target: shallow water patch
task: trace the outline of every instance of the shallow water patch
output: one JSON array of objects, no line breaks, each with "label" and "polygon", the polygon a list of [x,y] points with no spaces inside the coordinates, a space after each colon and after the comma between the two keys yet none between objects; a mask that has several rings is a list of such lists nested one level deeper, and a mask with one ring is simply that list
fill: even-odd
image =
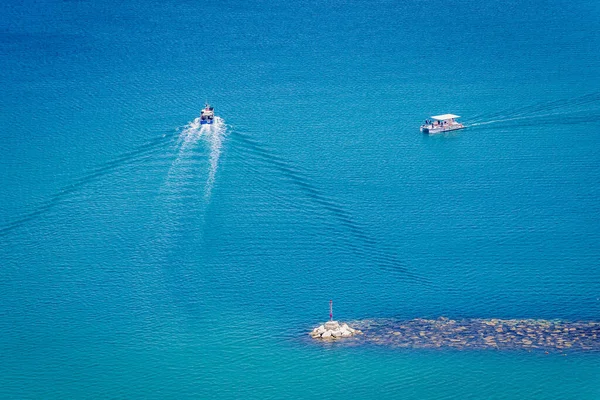
[{"label": "shallow water patch", "polygon": [[367,319],[348,322],[351,327],[362,331],[363,335],[340,339],[336,344],[346,346],[376,345],[396,348],[435,349],[451,348],[459,350],[478,349],[558,351],[600,351],[600,322],[590,321],[575,322],[537,319],[463,319],[457,320],[441,317],[437,319],[423,319],[419,318],[408,320],[384,319]]}]

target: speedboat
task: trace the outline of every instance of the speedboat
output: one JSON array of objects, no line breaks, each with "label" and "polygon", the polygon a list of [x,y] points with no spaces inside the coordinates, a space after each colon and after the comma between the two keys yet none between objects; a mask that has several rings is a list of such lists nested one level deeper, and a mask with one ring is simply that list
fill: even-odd
[{"label": "speedboat", "polygon": [[214,120],[214,108],[209,105],[210,104],[205,104],[205,108],[201,111],[201,115],[200,120],[201,125],[208,124],[213,124]]},{"label": "speedboat", "polygon": [[461,129],[465,127],[463,124],[456,121],[456,118],[460,118],[460,116],[452,114],[445,114],[441,115],[433,116],[432,115],[431,120],[426,120],[424,124],[420,127],[420,131],[426,134],[435,134],[450,131]]}]

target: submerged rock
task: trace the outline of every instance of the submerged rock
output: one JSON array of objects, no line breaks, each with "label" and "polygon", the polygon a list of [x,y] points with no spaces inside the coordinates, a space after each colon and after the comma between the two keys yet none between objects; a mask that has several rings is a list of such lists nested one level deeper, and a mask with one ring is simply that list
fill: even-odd
[{"label": "submerged rock", "polygon": [[355,346],[362,344],[373,344],[379,346],[390,346],[396,348],[428,348],[481,349],[508,350],[515,349],[555,351],[600,351],[600,322],[576,322],[537,320],[468,319],[455,320],[442,317],[437,319],[392,320],[391,319],[351,321],[352,328],[347,324],[330,321],[314,329],[309,335],[315,339],[331,341],[343,338],[353,338],[352,340],[339,342]]}]

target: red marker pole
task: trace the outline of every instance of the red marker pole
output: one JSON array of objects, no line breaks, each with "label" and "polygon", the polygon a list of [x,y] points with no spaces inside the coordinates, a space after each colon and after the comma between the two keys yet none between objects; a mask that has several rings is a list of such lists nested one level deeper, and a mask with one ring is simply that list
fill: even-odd
[{"label": "red marker pole", "polygon": [[329,314],[330,318],[330,321],[333,321],[332,305],[332,300],[330,300],[330,316]]}]

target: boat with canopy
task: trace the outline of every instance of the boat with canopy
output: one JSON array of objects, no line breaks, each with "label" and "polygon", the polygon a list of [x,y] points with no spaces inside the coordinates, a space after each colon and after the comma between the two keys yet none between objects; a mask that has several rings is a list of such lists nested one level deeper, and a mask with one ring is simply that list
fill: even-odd
[{"label": "boat with canopy", "polygon": [[452,114],[444,114],[442,115],[432,116],[420,127],[420,131],[426,134],[435,134],[450,131],[461,129],[465,127],[463,124],[456,121],[460,116]]}]

